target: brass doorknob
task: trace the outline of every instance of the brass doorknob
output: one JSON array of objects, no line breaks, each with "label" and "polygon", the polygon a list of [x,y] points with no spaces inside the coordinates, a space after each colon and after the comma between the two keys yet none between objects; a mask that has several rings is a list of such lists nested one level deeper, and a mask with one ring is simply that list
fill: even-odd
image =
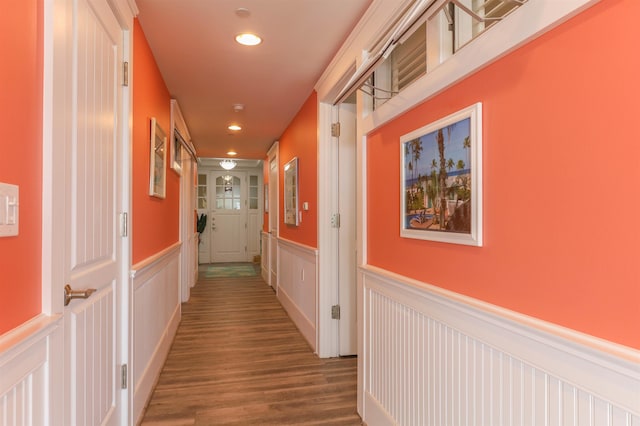
[{"label": "brass doorknob", "polygon": [[86,299],[92,295],[96,290],[91,288],[82,290],[73,290],[68,283],[64,288],[64,306],[68,305],[72,299],[77,299],[79,298]]}]

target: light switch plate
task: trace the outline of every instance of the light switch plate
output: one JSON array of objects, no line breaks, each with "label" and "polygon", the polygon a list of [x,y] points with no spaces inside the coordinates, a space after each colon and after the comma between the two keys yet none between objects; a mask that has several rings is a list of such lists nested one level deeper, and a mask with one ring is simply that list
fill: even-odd
[{"label": "light switch plate", "polygon": [[18,236],[19,228],[19,187],[16,185],[0,183],[0,237]]}]

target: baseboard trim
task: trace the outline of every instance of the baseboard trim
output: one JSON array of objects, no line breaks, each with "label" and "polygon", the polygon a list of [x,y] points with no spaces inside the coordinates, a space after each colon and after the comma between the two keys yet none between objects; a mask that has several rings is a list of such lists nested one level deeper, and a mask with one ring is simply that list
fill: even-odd
[{"label": "baseboard trim", "polygon": [[277,296],[280,302],[285,310],[296,326],[312,348],[314,352],[317,350],[316,345],[316,329],[314,325],[304,314],[293,301],[282,287],[280,287]]},{"label": "baseboard trim", "polygon": [[180,321],[181,314],[179,305],[173,312],[170,321],[162,337],[154,351],[151,360],[147,365],[134,389],[133,417],[137,425],[141,420],[147,405],[152,395],[153,390],[159,378],[163,366],[166,360]]}]

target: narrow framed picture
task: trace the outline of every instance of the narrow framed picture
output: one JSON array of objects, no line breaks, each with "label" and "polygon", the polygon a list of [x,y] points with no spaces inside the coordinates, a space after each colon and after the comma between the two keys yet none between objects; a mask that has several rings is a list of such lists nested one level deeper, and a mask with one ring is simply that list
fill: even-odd
[{"label": "narrow framed picture", "polygon": [[295,157],[284,165],[284,223],[288,225],[298,226],[299,222],[298,215],[298,192],[299,188],[298,181],[298,158]]},{"label": "narrow framed picture", "polygon": [[482,104],[477,103],[402,136],[400,140],[401,176],[401,214],[400,233],[402,237],[478,246],[482,246]]},{"label": "narrow framed picture", "polygon": [[150,156],[150,185],[149,192],[152,197],[165,198],[166,194],[166,172],[167,150],[167,139],[166,134],[157,122],[156,118],[151,118]]}]

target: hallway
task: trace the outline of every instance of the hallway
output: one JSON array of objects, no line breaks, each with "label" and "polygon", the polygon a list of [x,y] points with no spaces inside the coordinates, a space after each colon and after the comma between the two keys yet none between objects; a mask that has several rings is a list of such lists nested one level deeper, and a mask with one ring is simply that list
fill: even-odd
[{"label": "hallway", "polygon": [[319,359],[311,351],[307,343],[284,311],[270,287],[260,277],[214,278],[201,268],[198,284],[193,288],[190,301],[182,305],[182,319],[168,357],[144,415],[142,425],[246,425],[250,424],[345,425],[358,425],[362,422],[356,412],[356,358]]}]

